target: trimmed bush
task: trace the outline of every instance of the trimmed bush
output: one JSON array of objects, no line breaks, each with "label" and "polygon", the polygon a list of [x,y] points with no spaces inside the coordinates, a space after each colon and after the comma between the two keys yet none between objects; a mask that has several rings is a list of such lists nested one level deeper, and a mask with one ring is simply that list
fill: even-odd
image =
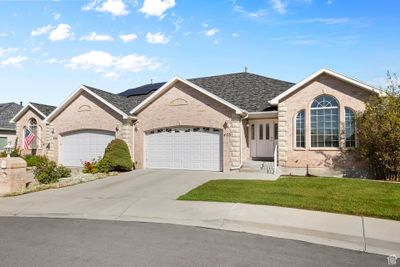
[{"label": "trimmed bush", "polygon": [[109,143],[105,151],[103,159],[100,161],[103,161],[105,166],[105,162],[110,164],[109,165],[109,171],[131,171],[134,166],[131,157],[130,152],[128,146],[124,141],[119,139],[115,139]]},{"label": "trimmed bush", "polygon": [[71,174],[71,170],[61,165],[59,166],[53,161],[41,161],[43,162],[39,162],[34,170],[34,174],[36,179],[41,183],[44,184],[48,184],[58,182],[59,178],[69,177]]}]

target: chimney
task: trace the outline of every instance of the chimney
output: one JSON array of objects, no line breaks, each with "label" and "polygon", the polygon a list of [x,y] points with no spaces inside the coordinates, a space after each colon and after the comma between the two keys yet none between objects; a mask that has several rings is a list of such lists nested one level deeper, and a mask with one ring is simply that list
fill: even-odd
[{"label": "chimney", "polygon": [[20,102],[20,106],[23,106],[23,102],[21,100]]}]

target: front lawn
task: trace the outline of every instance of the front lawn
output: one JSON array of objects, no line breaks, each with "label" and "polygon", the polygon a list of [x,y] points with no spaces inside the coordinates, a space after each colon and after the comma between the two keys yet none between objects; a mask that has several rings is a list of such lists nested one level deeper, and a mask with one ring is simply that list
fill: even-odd
[{"label": "front lawn", "polygon": [[400,220],[400,184],[396,183],[382,182],[378,181],[336,178],[282,177],[275,181],[247,180],[216,180],[210,181],[194,189],[188,193],[178,198],[180,200],[204,201],[233,202],[280,206],[313,210],[332,212]]}]

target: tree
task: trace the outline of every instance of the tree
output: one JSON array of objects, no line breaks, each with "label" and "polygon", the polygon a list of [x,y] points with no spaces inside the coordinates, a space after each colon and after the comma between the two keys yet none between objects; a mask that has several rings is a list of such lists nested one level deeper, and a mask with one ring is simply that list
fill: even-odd
[{"label": "tree", "polygon": [[366,104],[365,111],[357,115],[357,128],[358,146],[357,150],[361,158],[368,160],[369,164],[377,179],[382,179],[394,181],[399,181],[400,175],[400,85],[396,75],[389,72],[387,74],[387,86],[383,91],[387,94],[384,96],[379,96],[375,94],[370,97]]}]

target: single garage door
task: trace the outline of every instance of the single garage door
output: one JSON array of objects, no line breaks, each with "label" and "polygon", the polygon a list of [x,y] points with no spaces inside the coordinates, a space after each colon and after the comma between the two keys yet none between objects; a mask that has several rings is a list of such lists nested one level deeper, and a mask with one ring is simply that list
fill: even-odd
[{"label": "single garage door", "polygon": [[103,156],[105,149],[110,142],[115,138],[115,133],[106,131],[94,130],[83,130],[64,135],[61,137],[60,156],[60,161],[62,165],[69,166],[82,166],[83,161],[90,161],[96,159]]},{"label": "single garage door", "polygon": [[176,169],[199,170],[221,171],[222,167],[221,152],[221,131],[217,129],[207,128],[169,128],[165,129],[161,129],[147,133],[145,142],[146,162],[146,168]]}]

